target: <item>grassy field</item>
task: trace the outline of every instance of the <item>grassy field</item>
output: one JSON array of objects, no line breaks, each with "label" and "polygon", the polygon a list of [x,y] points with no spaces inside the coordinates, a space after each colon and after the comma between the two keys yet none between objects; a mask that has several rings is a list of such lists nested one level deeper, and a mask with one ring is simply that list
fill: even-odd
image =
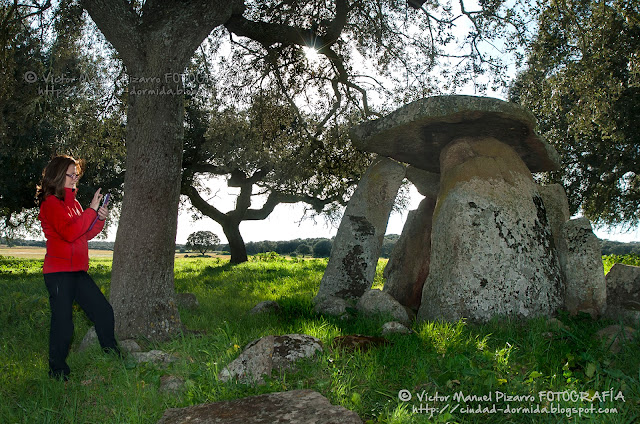
[{"label": "grassy field", "polygon": [[[42,247],[26,246],[9,247],[5,245],[0,245],[0,256],[20,258],[37,259],[43,259],[45,255],[46,249]],[[90,249],[89,252],[90,258],[107,258],[111,259],[113,255],[113,252],[108,250],[100,250]]]},{"label": "grassy field", "polygon": [[[42,247],[26,246],[9,247],[6,245],[0,245],[0,256],[33,259],[42,259],[45,255],[46,249]],[[105,258],[112,259],[113,255],[113,251],[107,250],[90,249],[89,254],[90,258],[103,259]],[[208,255],[214,258],[229,259],[230,255],[221,255],[208,253]],[[186,256],[193,256],[198,254],[190,253],[176,253],[176,258],[183,258]]]},{"label": "grassy field", "polygon": [[[177,259],[175,269],[176,291],[195,293],[201,305],[197,310],[181,310],[182,323],[201,334],[186,334],[170,342],[159,344],[138,340],[145,349],[158,348],[181,358],[167,368],[139,364],[104,355],[96,348],[80,353],[75,349],[91,324],[80,310],[74,311],[75,335],[69,362],[73,373],[68,383],[52,381],[47,376],[48,299],[41,276],[41,260],[1,257],[0,268],[0,423],[156,423],[165,409],[278,391],[308,388],[320,392],[332,402],[355,411],[368,423],[562,423],[566,422],[633,423],[640,419],[640,358],[636,341],[614,354],[594,334],[613,322],[592,320],[587,316],[570,317],[560,313],[560,323],[539,319],[523,322],[500,318],[486,324],[428,322],[415,324],[411,335],[388,336],[391,344],[360,353],[328,348],[336,336],[354,334],[380,336],[383,319],[359,317],[346,321],[315,316],[311,301],[326,266],[325,260],[258,259],[235,267],[220,259]],[[219,382],[216,375],[227,363],[236,358],[247,343],[268,334],[304,333],[320,338],[327,349],[313,360],[299,363],[295,371],[273,374],[263,386]],[[109,290],[111,261],[102,257],[92,260],[90,272],[106,294]],[[274,315],[255,317],[246,313],[261,300],[277,300],[283,311]],[[179,395],[159,392],[160,378],[165,375],[176,375],[187,382]],[[382,284],[382,261],[376,281],[377,288]]]}]

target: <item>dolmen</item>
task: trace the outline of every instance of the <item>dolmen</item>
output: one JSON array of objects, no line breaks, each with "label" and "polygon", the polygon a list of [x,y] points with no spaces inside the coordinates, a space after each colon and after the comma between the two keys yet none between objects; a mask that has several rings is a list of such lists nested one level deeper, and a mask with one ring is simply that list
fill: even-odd
[{"label": "dolmen", "polygon": [[410,212],[402,234],[387,265],[385,290],[403,305],[418,312],[418,320],[457,320],[462,318],[483,322],[502,315],[524,318],[552,315],[559,308],[569,305],[573,313],[582,310],[597,315],[605,308],[606,293],[599,250],[594,246],[590,224],[581,221],[570,225],[566,196],[561,186],[542,187],[534,181],[533,173],[552,171],[560,169],[559,156],[553,147],[535,133],[536,120],[531,113],[515,104],[491,98],[470,96],[436,96],[413,102],[380,119],[363,123],[352,130],[352,140],[358,148],[378,155],[349,204],[337,235],[328,267],[315,300],[320,302],[327,297],[356,298],[370,288],[389,213],[402,178],[408,178],[425,197],[416,211]]}]

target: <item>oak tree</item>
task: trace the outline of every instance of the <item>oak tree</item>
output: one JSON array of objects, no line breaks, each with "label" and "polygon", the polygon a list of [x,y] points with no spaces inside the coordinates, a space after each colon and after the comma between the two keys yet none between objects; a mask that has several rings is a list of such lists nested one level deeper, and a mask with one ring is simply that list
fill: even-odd
[{"label": "oak tree", "polygon": [[597,224],[635,226],[640,223],[640,37],[640,5],[636,2],[617,0],[556,0],[551,2],[539,17],[537,36],[530,47],[527,70],[519,75],[510,92],[511,99],[529,108],[537,116],[540,133],[560,152],[563,164],[561,171],[551,174],[549,180],[565,185],[572,213],[581,212]]},{"label": "oak tree", "polygon": [[58,154],[68,154],[87,160],[88,168],[80,183],[78,197],[82,204],[88,204],[98,186],[110,191],[116,203],[121,197],[122,173],[121,164],[124,157],[124,125],[120,117],[121,102],[110,102],[110,89],[103,84],[105,64],[83,51],[83,33],[85,22],[82,8],[68,1],[60,1],[55,8],[48,2],[21,4],[15,2],[0,5],[0,153],[0,179],[2,186],[0,197],[0,235],[9,238],[27,234],[42,235],[36,222],[37,212],[34,195],[44,167],[52,156]]},{"label": "oak tree", "polygon": [[192,233],[188,236],[187,241],[186,247],[191,250],[195,250],[199,252],[204,256],[207,251],[214,250],[219,245],[220,241],[219,237],[213,233],[209,231],[199,231]]}]

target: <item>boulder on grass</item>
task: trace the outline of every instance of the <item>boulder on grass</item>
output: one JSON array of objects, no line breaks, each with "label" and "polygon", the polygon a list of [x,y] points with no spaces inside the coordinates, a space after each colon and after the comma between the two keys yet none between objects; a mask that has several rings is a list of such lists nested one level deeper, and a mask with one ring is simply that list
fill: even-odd
[{"label": "boulder on grass", "polygon": [[277,336],[267,336],[249,343],[239,357],[226,366],[217,377],[222,381],[228,381],[234,379],[244,383],[256,383],[260,384],[264,382],[264,375],[269,376],[273,370],[281,370],[290,369],[297,360],[312,357],[318,352],[322,352],[322,345],[319,339],[303,334],[292,334]]},{"label": "boulder on grass", "polygon": [[400,322],[406,325],[410,325],[412,317],[408,313],[407,309],[389,294],[385,292],[373,289],[366,292],[358,301],[356,305],[357,310],[366,315],[387,315]]},{"label": "boulder on grass", "polygon": [[314,306],[314,310],[317,314],[338,317],[342,319],[346,319],[350,317],[349,308],[353,308],[352,304],[346,300],[338,297],[332,296],[325,297],[319,302]]},{"label": "boulder on grass", "polygon": [[607,304],[605,314],[607,318],[614,320],[621,320],[627,324],[636,325],[640,324],[640,267],[621,264],[618,263],[613,265],[606,277],[606,300]]},{"label": "boulder on grass", "polygon": [[399,322],[392,321],[384,324],[382,328],[382,335],[384,336],[390,334],[411,334],[411,329]]},{"label": "boulder on grass", "polygon": [[172,408],[165,411],[163,416],[156,424],[271,424],[275,423],[288,424],[362,424],[361,420],[356,413],[340,406],[332,405],[325,397],[318,393],[310,390],[296,390],[285,392],[273,393],[249,397],[241,399],[205,404],[184,408]]},{"label": "boulder on grass", "polygon": [[132,352],[131,354],[138,363],[150,363],[164,367],[173,362],[177,361],[178,357],[174,355],[169,354],[160,350],[152,350],[148,352]]}]

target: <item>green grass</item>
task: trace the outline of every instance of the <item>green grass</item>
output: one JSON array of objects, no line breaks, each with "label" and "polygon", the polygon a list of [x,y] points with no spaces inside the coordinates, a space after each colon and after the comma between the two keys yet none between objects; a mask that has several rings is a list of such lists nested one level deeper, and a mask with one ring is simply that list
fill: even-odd
[{"label": "green grass", "polygon": [[[201,306],[195,310],[180,310],[183,323],[190,329],[200,331],[162,344],[139,341],[146,349],[159,348],[181,358],[166,369],[152,365],[137,365],[102,354],[97,347],[78,354],[76,348],[91,324],[80,310],[75,311],[75,338],[69,360],[73,375],[67,384],[47,378],[48,300],[40,269],[41,260],[0,258],[0,423],[156,423],[165,409],[271,392],[306,388],[316,390],[334,402],[358,413],[365,422],[386,423],[456,422],[461,423],[525,423],[552,422],[633,423],[640,419],[640,359],[637,342],[614,355],[593,335],[612,322],[591,320],[588,316],[558,316],[564,327],[540,318],[525,322],[498,318],[487,324],[428,322],[414,325],[411,335],[387,336],[392,343],[363,353],[328,349],[334,337],[349,334],[379,336],[384,320],[360,317],[348,321],[315,316],[312,301],[326,265],[326,260],[290,260],[262,255],[243,265],[231,266],[221,259],[177,259],[175,269],[176,291],[195,293]],[[262,386],[218,382],[217,374],[227,363],[236,358],[248,342],[268,334],[304,333],[320,338],[327,349],[314,359],[301,362],[294,371],[272,374]],[[594,413],[568,418],[566,414],[500,413],[463,413],[463,408],[491,407],[506,408],[555,406],[538,396],[541,391],[572,393],[602,391],[621,392],[626,399],[595,401],[553,401],[557,408],[618,408],[615,414]],[[108,294],[111,260],[94,260],[90,272],[100,287]],[[162,375],[176,375],[187,381],[180,395],[162,394],[158,389]],[[255,317],[246,313],[261,300],[277,300],[283,308],[279,314]],[[468,396],[492,396],[492,402],[452,400],[460,394]],[[413,397],[408,403],[399,400],[399,392],[404,389]],[[423,393],[433,397],[437,391],[441,399],[420,402]],[[381,287],[383,263],[379,265],[375,286]],[[519,400],[496,400],[495,396],[521,396]]]},{"label": "green grass", "polygon": [[603,262],[605,274],[607,274],[611,268],[616,263],[621,263],[627,265],[640,266],[640,255],[635,254],[623,255],[616,255],[612,254],[603,256]]}]

